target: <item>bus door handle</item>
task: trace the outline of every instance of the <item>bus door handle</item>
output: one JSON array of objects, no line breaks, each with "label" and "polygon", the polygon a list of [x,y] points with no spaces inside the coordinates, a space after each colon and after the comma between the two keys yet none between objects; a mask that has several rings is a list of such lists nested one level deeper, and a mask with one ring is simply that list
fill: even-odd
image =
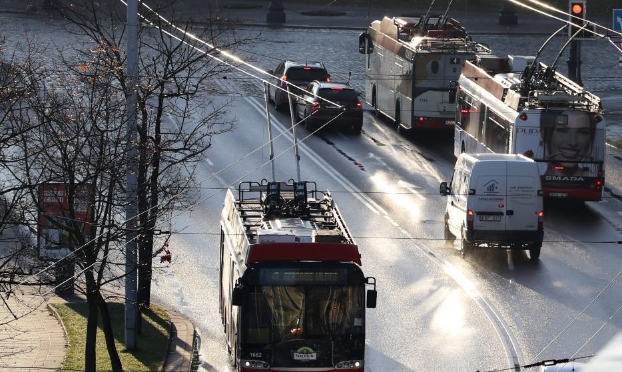
[{"label": "bus door handle", "polygon": [[508,216],[514,215],[514,211],[512,210],[507,210],[506,213]]}]

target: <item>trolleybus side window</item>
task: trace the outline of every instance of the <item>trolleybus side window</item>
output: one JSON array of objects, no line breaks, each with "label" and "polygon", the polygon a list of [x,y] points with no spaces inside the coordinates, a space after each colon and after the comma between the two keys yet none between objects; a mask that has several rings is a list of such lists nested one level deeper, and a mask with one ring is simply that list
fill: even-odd
[{"label": "trolleybus side window", "polygon": [[507,125],[508,123],[501,118],[497,113],[492,110],[488,110],[488,114],[485,120],[485,128],[484,132],[485,136],[483,141],[494,153],[507,153],[508,149],[509,133]]}]

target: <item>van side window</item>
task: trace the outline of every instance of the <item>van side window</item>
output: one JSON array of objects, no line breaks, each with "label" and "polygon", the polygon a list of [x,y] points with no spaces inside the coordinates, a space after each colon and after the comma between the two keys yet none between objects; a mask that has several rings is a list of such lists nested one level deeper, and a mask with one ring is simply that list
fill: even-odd
[{"label": "van side window", "polygon": [[457,193],[460,195],[467,195],[468,193],[468,186],[469,182],[468,181],[468,175],[465,173],[461,175],[462,177],[462,181],[460,184],[459,190],[457,190]]},{"label": "van side window", "polygon": [[460,174],[461,172],[457,169],[455,169],[450,182],[450,194],[456,194],[457,192],[458,182],[460,178]]}]

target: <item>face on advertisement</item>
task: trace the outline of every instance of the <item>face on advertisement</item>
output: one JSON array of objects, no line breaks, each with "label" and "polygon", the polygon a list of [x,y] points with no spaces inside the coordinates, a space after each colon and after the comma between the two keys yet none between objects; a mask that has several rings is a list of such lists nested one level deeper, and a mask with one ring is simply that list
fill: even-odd
[{"label": "face on advertisement", "polygon": [[547,160],[553,161],[558,165],[562,165],[564,169],[563,173],[581,172],[579,162],[586,160],[590,155],[594,129],[591,126],[590,116],[584,112],[576,111],[566,111],[559,115],[555,116],[555,122],[552,128],[548,129],[550,134],[547,143]]}]

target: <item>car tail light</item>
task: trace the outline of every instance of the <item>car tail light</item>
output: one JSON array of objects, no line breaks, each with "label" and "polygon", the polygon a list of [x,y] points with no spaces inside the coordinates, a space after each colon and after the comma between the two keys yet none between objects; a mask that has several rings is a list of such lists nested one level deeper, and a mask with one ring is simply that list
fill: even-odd
[{"label": "car tail light", "polygon": [[318,101],[314,101],[311,105],[311,109],[312,111],[316,111],[319,110],[320,106],[320,103]]},{"label": "car tail light", "polygon": [[328,76],[327,75],[326,80],[327,82],[331,82],[331,78]]},{"label": "car tail light", "polygon": [[543,228],[544,213],[543,211],[539,211],[538,214],[538,230],[542,230]]},{"label": "car tail light", "polygon": [[467,227],[468,229],[472,229],[474,224],[474,216],[475,214],[473,210],[469,209],[468,209],[466,213],[467,213]]},{"label": "car tail light", "polygon": [[332,88],[331,89],[331,90],[340,91],[344,90],[342,89],[344,88],[334,87]]},{"label": "car tail light", "polygon": [[362,108],[362,106],[361,102],[357,102],[356,105],[357,108]]},{"label": "car tail light", "polygon": [[305,70],[311,70],[311,67],[305,66],[302,68]]}]

